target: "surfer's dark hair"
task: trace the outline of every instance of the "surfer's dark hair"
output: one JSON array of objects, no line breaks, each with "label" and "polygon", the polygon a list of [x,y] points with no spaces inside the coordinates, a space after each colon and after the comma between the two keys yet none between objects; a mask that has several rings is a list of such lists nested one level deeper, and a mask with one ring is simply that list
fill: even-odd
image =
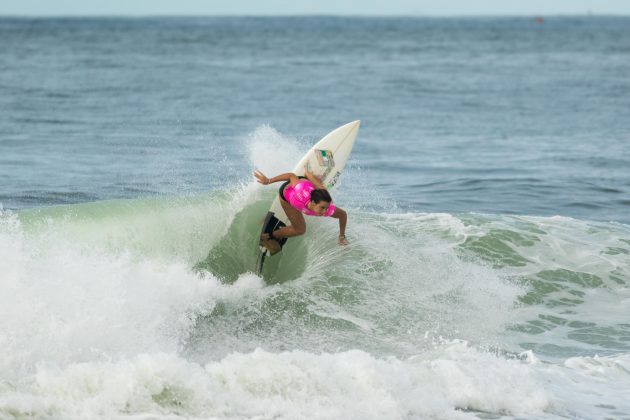
[{"label": "surfer's dark hair", "polygon": [[312,201],[317,204],[318,203],[322,201],[327,201],[325,202],[332,203],[332,199],[329,193],[326,189],[315,189],[311,191],[311,201]]}]

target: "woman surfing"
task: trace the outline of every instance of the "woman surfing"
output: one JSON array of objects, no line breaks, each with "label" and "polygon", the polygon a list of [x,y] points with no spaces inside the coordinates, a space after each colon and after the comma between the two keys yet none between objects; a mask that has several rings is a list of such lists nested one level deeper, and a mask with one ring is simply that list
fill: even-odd
[{"label": "woman surfing", "polygon": [[266,185],[284,181],[279,190],[280,202],[284,211],[290,222],[289,226],[283,227],[270,233],[263,233],[260,240],[272,255],[281,250],[280,240],[291,237],[300,236],[306,232],[306,224],[303,214],[311,216],[324,216],[339,219],[339,231],[338,244],[343,245],[348,245],[345,235],[345,229],[347,221],[347,213],[342,209],[332,204],[332,199],[329,193],[316,176],[307,170],[304,177],[299,177],[293,173],[285,173],[268,179],[262,172],[256,170],[254,175],[259,183]]}]

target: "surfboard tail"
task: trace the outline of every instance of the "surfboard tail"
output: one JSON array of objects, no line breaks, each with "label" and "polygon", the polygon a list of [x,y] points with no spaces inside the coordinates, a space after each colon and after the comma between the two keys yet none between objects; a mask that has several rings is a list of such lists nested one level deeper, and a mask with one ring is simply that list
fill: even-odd
[{"label": "surfboard tail", "polygon": [[[280,245],[280,250],[272,254],[261,242],[259,245],[259,252],[258,257],[256,263],[255,272],[257,275],[261,275],[266,255],[267,256],[271,256],[280,251],[284,245],[287,241],[287,238],[283,238],[277,241]],[[266,233],[270,234],[274,231],[286,226],[283,222],[276,218],[274,212],[269,211],[267,214],[263,223],[263,227],[261,233]]]}]

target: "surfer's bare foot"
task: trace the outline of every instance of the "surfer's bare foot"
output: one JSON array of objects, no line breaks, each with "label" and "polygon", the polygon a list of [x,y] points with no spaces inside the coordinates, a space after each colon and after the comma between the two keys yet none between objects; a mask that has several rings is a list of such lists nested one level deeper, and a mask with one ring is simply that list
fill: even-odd
[{"label": "surfer's bare foot", "polygon": [[263,233],[261,236],[261,241],[263,246],[269,251],[271,255],[273,255],[277,253],[281,250],[281,247],[279,243],[274,239],[270,239],[270,235],[267,233]]},{"label": "surfer's bare foot", "polygon": [[345,246],[350,244],[349,243],[346,238],[345,235],[339,235],[338,240],[339,245]]}]

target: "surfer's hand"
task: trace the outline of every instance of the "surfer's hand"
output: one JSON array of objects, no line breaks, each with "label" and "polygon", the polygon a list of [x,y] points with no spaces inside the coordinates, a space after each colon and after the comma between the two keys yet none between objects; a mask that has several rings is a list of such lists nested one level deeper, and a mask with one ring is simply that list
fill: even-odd
[{"label": "surfer's hand", "polygon": [[264,174],[258,170],[257,169],[254,173],[254,175],[259,183],[266,185],[270,184],[270,180]]},{"label": "surfer's hand", "polygon": [[315,175],[315,174],[308,170],[305,170],[305,176],[310,179],[311,178],[319,179],[321,178]]},{"label": "surfer's hand", "polygon": [[325,186],[321,183],[321,179],[310,171],[306,170],[305,175],[310,182],[314,185],[316,189],[325,189]]},{"label": "surfer's hand", "polygon": [[339,235],[338,240],[339,245],[345,246],[350,244],[349,243],[346,238],[345,235]]}]

